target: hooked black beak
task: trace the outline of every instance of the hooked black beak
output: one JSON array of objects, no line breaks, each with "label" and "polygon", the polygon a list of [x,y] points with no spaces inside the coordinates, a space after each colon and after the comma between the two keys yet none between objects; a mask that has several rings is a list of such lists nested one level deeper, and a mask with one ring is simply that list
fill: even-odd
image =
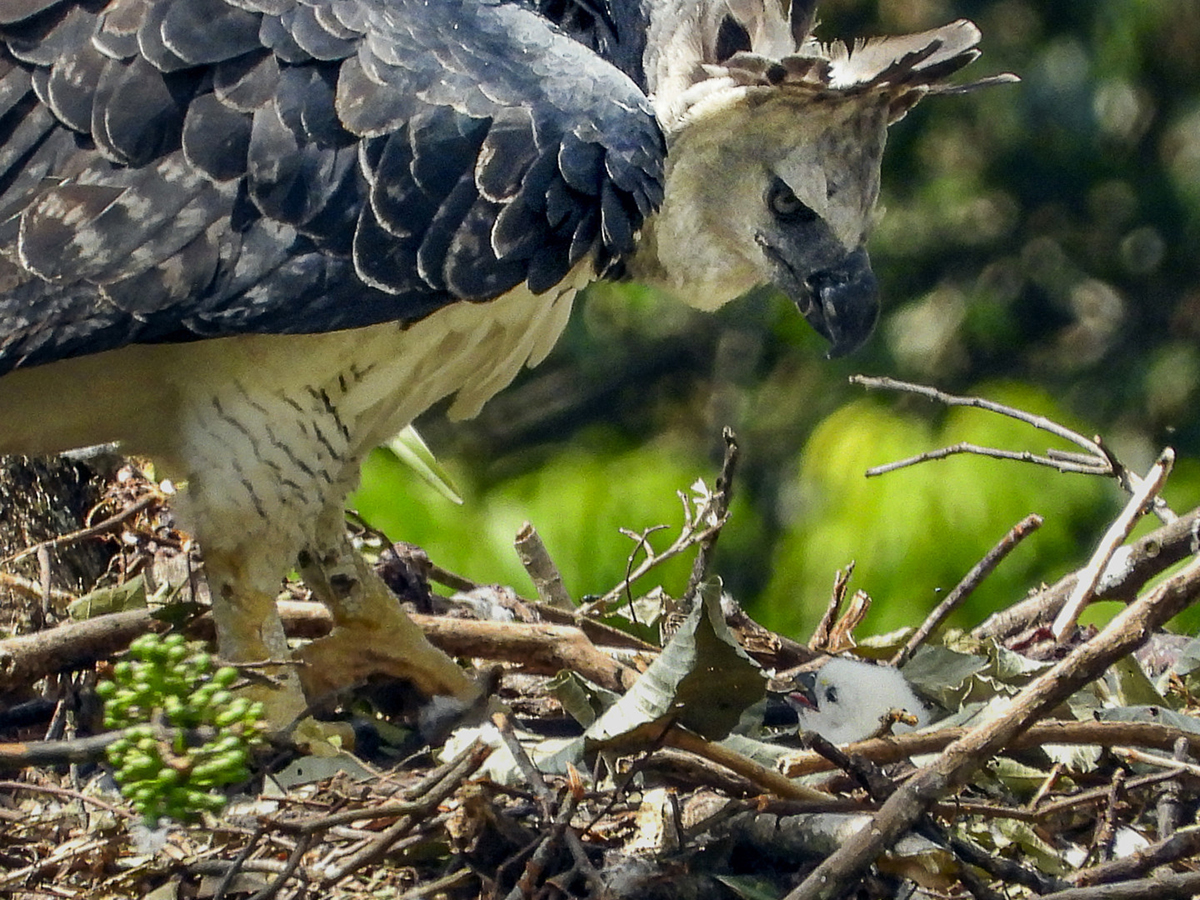
[{"label": "hooked black beak", "polygon": [[792,296],[799,309],[813,328],[830,342],[830,348],[827,355],[831,358],[847,355],[863,345],[872,332],[879,315],[880,299],[878,283],[871,268],[867,251],[860,247],[847,256],[839,266],[813,273],[804,281],[803,292]]},{"label": "hooked black beak", "polygon": [[844,256],[834,265],[811,272],[804,267],[804,248],[797,249],[795,241],[778,240],[779,246],[762,233],[756,239],[772,265],[774,283],[795,302],[799,310],[814,329],[830,342],[829,358],[847,355],[862,346],[870,335],[879,316],[880,292],[866,250],[861,246]]}]

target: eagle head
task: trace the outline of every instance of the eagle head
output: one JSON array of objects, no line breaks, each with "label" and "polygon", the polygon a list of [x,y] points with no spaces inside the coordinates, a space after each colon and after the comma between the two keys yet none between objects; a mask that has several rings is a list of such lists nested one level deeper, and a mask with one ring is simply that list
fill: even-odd
[{"label": "eagle head", "polygon": [[1014,79],[1001,75],[968,85],[949,85],[944,79],[978,56],[979,30],[965,19],[921,34],[870,40],[848,48],[840,42],[822,44],[810,36],[815,4],[796,0],[787,19],[774,3],[757,0],[704,0],[687,13],[673,0],[664,0],[664,18],[652,14],[648,74],[654,109],[668,141],[664,196],[660,211],[650,219],[630,271],[637,277],[660,285],[698,308],[713,309],[761,284],[772,283],[793,300],[810,324],[830,342],[830,356],[847,354],[865,343],[879,315],[879,289],[865,248],[876,205],[887,128],[926,94],[958,92]]}]

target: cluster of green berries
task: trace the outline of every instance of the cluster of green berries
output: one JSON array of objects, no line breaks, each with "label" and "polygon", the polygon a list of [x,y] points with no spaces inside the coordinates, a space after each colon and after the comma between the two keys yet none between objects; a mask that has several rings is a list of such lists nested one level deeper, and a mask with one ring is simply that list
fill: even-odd
[{"label": "cluster of green berries", "polygon": [[262,736],[263,705],[234,695],[230,689],[239,674],[231,666],[215,669],[212,656],[177,634],[164,637],[147,633],[131,643],[128,657],[113,666],[112,680],[97,684],[97,692],[105,702],[105,727],[125,730],[125,734],[107,748],[107,757],[123,794],[150,824],[164,816],[180,821],[192,820],[203,811],[217,811],[226,800],[216,788],[248,779],[249,750]]}]

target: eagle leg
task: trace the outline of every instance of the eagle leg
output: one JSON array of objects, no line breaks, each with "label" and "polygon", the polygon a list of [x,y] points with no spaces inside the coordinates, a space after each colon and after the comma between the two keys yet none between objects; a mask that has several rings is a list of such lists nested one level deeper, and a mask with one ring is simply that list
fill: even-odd
[{"label": "eagle leg", "polygon": [[268,726],[275,731],[285,730],[304,712],[308,705],[294,666],[289,663],[290,655],[283,626],[276,605],[276,591],[258,589],[250,585],[252,580],[241,577],[237,557],[211,551],[205,553],[205,570],[213,598],[212,611],[220,651],[223,658],[234,663],[283,663],[267,673],[267,677],[253,683],[242,692],[245,697],[264,702]]},{"label": "eagle leg", "polygon": [[478,695],[479,687],[455,661],[430,643],[421,630],[403,611],[397,598],[346,538],[339,507],[335,527],[322,528],[324,549],[306,551],[300,555],[300,573],[313,593],[330,608],[335,625],[331,633],[304,646],[295,655],[303,664],[298,671],[306,693],[314,702],[377,673],[406,679],[425,695],[450,695],[468,703]]}]

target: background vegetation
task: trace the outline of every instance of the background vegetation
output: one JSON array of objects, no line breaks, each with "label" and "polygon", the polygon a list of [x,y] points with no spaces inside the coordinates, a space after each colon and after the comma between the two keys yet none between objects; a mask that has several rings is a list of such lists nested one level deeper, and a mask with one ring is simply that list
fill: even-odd
[{"label": "background vegetation", "polygon": [[1121,499],[1114,485],[1007,462],[959,457],[868,480],[867,467],[959,440],[1044,451],[1045,436],[974,410],[946,411],[914,398],[871,395],[846,383],[851,373],[887,374],[1008,401],[1104,436],[1128,465],[1143,470],[1167,443],[1181,456],[1166,499],[1181,510],[1200,500],[1200,202],[1200,1],[1132,0],[1092,3],[827,0],[820,9],[822,38],[918,31],[965,15],[982,26],[984,55],[970,74],[1016,71],[1023,84],[925,103],[893,129],[884,168],[883,217],[869,246],[885,295],[884,320],[869,347],[849,360],[825,361],[821,342],[784,298],[765,291],[706,317],[635,286],[599,286],[589,293],[552,358],[493,401],[475,422],[449,424],[437,410],[418,424],[466,497],[456,508],[382,455],[371,462],[357,505],[392,537],[420,543],[438,563],[480,581],[505,581],[531,591],[511,549],[512,536],[525,518],[538,525],[575,596],[605,591],[622,576],[633,543],[617,531],[681,521],[677,492],[717,470],[722,425],[734,427],[744,451],[738,503],[716,566],[733,592],[762,622],[804,637],[825,604],[835,570],[856,559],[854,584],[876,598],[867,628],[878,631],[913,623],[1021,516],[1038,511],[1047,522],[985,585],[961,619],[965,623],[1082,563]]}]

